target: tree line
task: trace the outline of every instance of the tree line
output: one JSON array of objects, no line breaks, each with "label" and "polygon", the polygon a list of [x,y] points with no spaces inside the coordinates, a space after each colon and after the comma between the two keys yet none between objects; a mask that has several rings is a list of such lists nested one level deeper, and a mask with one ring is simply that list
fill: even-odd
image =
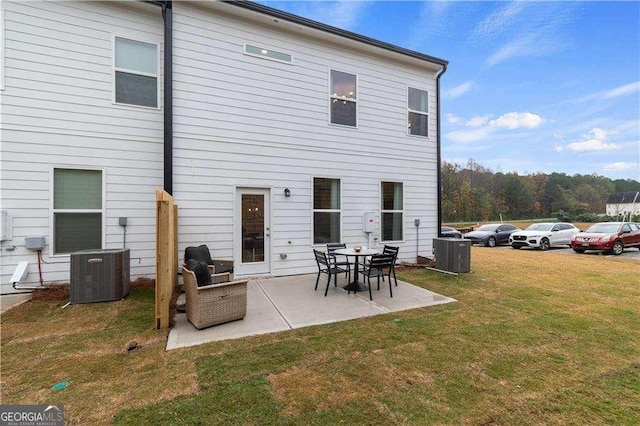
[{"label": "tree line", "polygon": [[494,172],[470,159],[466,165],[462,166],[455,163],[443,162],[441,171],[442,197],[442,218],[444,222],[452,222],[510,220],[543,218],[563,216],[576,220],[581,217],[605,214],[607,198],[614,192],[628,192],[640,190],[640,182],[630,179],[625,180],[621,179],[615,180],[594,174],[570,176],[564,173],[541,173],[519,175],[515,172],[508,173]]}]

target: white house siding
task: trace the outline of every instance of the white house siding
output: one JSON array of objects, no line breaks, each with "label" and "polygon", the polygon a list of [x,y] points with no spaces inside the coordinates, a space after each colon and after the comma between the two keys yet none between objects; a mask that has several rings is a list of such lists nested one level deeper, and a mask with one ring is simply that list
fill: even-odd
[{"label": "white house siding", "polygon": [[24,248],[24,237],[28,235],[46,235],[47,246],[43,252],[43,278],[45,282],[63,282],[69,280],[69,256],[51,256],[49,242],[52,237],[50,204],[51,192],[51,171],[54,166],[102,169],[105,182],[105,223],[104,248],[120,248],[123,243],[123,229],[118,224],[118,217],[128,217],[127,247],[131,249],[131,275],[153,275],[155,268],[155,189],[163,185],[163,119],[161,109],[138,108],[112,104],[112,38],[114,34],[145,40],[162,41],[163,21],[159,7],[140,3],[86,2],[4,2],[5,34],[5,82],[1,97],[1,122],[0,207],[13,217],[13,239],[1,242],[1,293],[13,291],[9,279],[19,261],[30,261],[27,283],[39,282],[36,253]]},{"label": "white house siding", "polygon": [[[416,230],[413,219],[421,219],[419,254],[430,254],[437,226],[436,66],[416,66],[417,61],[382,52],[376,57],[363,53],[369,47],[345,43],[329,44],[307,30],[296,34],[231,16],[221,16],[204,7],[174,3],[174,196],[180,208],[180,250],[189,245],[207,243],[216,257],[232,258],[235,187],[267,187],[272,189],[271,234],[272,274],[283,275],[311,272],[316,269],[312,254],[312,177],[340,177],[342,185],[342,241],[350,245],[363,244],[362,219],[364,211],[380,211],[380,181],[399,181],[404,183],[404,240],[399,243],[401,260],[415,261],[416,255]],[[358,129],[329,125],[329,69],[355,73],[358,79]],[[429,90],[430,138],[406,136],[408,86]],[[245,43],[293,55],[293,64],[275,62],[242,54]],[[291,189],[291,197],[285,199],[284,188]],[[285,260],[280,259],[279,253],[288,254]],[[237,9],[233,5],[216,8]]]}]

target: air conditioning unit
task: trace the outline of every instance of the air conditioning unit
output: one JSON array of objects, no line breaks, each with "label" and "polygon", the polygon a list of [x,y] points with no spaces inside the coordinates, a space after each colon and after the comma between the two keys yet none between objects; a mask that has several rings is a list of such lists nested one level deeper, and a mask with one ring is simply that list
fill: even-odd
[{"label": "air conditioning unit", "polygon": [[436,268],[443,271],[459,273],[460,272],[470,272],[470,263],[471,241],[467,240],[443,238],[435,238],[433,241],[434,254],[436,258]]},{"label": "air conditioning unit", "polygon": [[110,301],[118,300],[123,298],[130,292],[130,249],[103,249],[101,250],[88,250],[71,253],[70,294],[70,304]]}]

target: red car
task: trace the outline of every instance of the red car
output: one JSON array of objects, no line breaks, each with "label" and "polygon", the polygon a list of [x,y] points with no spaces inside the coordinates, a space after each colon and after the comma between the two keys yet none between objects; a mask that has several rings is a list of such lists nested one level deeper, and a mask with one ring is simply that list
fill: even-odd
[{"label": "red car", "polygon": [[571,242],[571,246],[575,252],[582,253],[587,250],[592,250],[609,251],[616,255],[622,254],[625,248],[633,247],[640,248],[640,225],[632,222],[601,222],[593,225],[585,231],[574,235]]}]

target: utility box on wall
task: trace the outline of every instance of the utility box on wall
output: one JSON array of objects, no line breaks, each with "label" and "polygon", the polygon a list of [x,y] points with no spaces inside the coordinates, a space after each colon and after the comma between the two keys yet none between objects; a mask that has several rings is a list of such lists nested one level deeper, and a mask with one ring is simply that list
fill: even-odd
[{"label": "utility box on wall", "polygon": [[457,273],[462,272],[470,272],[470,263],[471,241],[467,240],[446,238],[435,238],[433,241],[434,254],[436,259],[436,268],[444,271]]},{"label": "utility box on wall", "polygon": [[130,249],[105,249],[103,250],[88,250],[77,252],[71,254],[70,295],[70,303],[87,303],[120,300],[130,292]]}]

